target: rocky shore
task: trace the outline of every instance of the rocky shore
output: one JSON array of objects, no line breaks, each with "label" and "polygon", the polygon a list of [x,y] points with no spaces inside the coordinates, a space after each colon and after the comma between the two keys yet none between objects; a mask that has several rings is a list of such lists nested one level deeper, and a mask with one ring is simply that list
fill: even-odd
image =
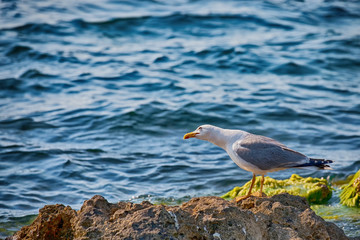
[{"label": "rocky shore", "polygon": [[110,203],[101,196],[97,195],[90,199],[85,201],[80,210],[76,211],[70,207],[59,204],[55,205],[48,205],[41,209],[37,218],[32,224],[23,228],[7,239],[11,240],[30,239],[130,239],[257,239],[334,239],[338,240],[347,239],[343,231],[334,224],[327,222],[313,212],[305,198],[294,196],[285,193],[266,198],[251,197],[238,203],[225,200],[219,197],[204,197],[194,198],[180,206],[174,206],[154,205],[149,202],[145,201],[140,204],[136,204],[128,202]]}]

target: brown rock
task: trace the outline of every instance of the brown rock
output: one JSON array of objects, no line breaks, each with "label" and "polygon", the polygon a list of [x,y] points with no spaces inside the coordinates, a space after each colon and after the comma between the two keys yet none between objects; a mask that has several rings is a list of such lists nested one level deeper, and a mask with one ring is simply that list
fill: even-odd
[{"label": "brown rock", "polygon": [[224,239],[290,239],[294,240],[307,239],[334,239],[338,240],[347,239],[342,230],[335,225],[325,221],[311,210],[305,198],[298,197],[287,194],[282,194],[267,198],[251,197],[237,204],[234,201],[230,202],[218,197],[206,197],[194,198],[180,206],[172,206],[154,205],[146,201],[139,204],[120,202],[116,204],[108,203],[106,199],[97,195],[84,203],[80,210],[76,212],[69,207],[58,205],[46,206],[40,210],[39,215],[32,225],[23,228],[8,239],[108,239]]},{"label": "brown rock", "polygon": [[32,239],[73,239],[73,233],[70,221],[75,218],[76,214],[75,210],[72,210],[69,206],[65,207],[66,206],[59,204],[54,205],[47,205],[39,210],[39,215],[31,225],[23,227],[21,230],[14,234],[15,235],[9,239],[19,240]]}]

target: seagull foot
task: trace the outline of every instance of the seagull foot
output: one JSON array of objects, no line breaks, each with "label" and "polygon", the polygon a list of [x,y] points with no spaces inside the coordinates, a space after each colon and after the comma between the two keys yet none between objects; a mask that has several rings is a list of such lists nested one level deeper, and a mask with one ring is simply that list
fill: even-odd
[{"label": "seagull foot", "polygon": [[259,197],[267,197],[267,195],[265,193],[261,192],[256,192],[252,194],[252,196]]},{"label": "seagull foot", "polygon": [[242,196],[235,198],[236,203],[237,203],[250,197],[252,195],[245,195],[247,196]]},{"label": "seagull foot", "polygon": [[253,194],[249,195],[242,196],[235,198],[236,203],[237,203],[250,197],[250,196],[261,197],[267,197],[267,195],[265,193],[261,192],[254,192],[256,193],[251,193]]}]

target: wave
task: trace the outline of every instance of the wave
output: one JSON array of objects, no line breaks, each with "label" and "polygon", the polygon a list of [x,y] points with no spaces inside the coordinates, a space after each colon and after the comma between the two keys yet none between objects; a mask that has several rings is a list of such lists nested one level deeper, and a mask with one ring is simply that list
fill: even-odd
[{"label": "wave", "polygon": [[190,14],[175,12],[168,15],[162,16],[149,15],[134,17],[115,18],[110,20],[94,22],[86,21],[82,19],[77,19],[72,21],[73,25],[81,29],[91,29],[91,27],[98,27],[98,29],[108,30],[117,30],[128,31],[141,25],[145,25],[149,27],[157,27],[166,26],[171,28],[188,26],[194,24],[198,25],[199,24],[204,26],[202,27],[211,28],[217,25],[216,23],[211,21],[220,21],[226,23],[238,24],[245,23],[253,23],[258,25],[289,30],[294,29],[291,26],[275,22],[268,21],[262,18],[252,15],[211,13],[207,14]]},{"label": "wave", "polygon": [[312,67],[307,66],[299,64],[292,62],[288,62],[275,67],[270,71],[272,72],[281,75],[287,74],[288,75],[305,75],[314,74],[318,73],[318,71]]},{"label": "wave", "polygon": [[50,128],[54,128],[56,127],[52,125],[45,122],[39,121],[35,121],[31,118],[21,118],[17,119],[9,120],[4,120],[0,121],[0,129],[9,129],[26,130],[30,130],[39,128],[46,129]]}]

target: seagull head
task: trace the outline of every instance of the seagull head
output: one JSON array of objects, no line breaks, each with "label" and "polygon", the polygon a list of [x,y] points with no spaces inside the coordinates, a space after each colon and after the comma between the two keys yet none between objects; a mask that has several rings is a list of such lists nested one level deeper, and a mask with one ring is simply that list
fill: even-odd
[{"label": "seagull head", "polygon": [[203,140],[209,140],[216,127],[211,125],[200,125],[195,131],[191,132],[188,133],[184,135],[183,139],[195,138]]}]

